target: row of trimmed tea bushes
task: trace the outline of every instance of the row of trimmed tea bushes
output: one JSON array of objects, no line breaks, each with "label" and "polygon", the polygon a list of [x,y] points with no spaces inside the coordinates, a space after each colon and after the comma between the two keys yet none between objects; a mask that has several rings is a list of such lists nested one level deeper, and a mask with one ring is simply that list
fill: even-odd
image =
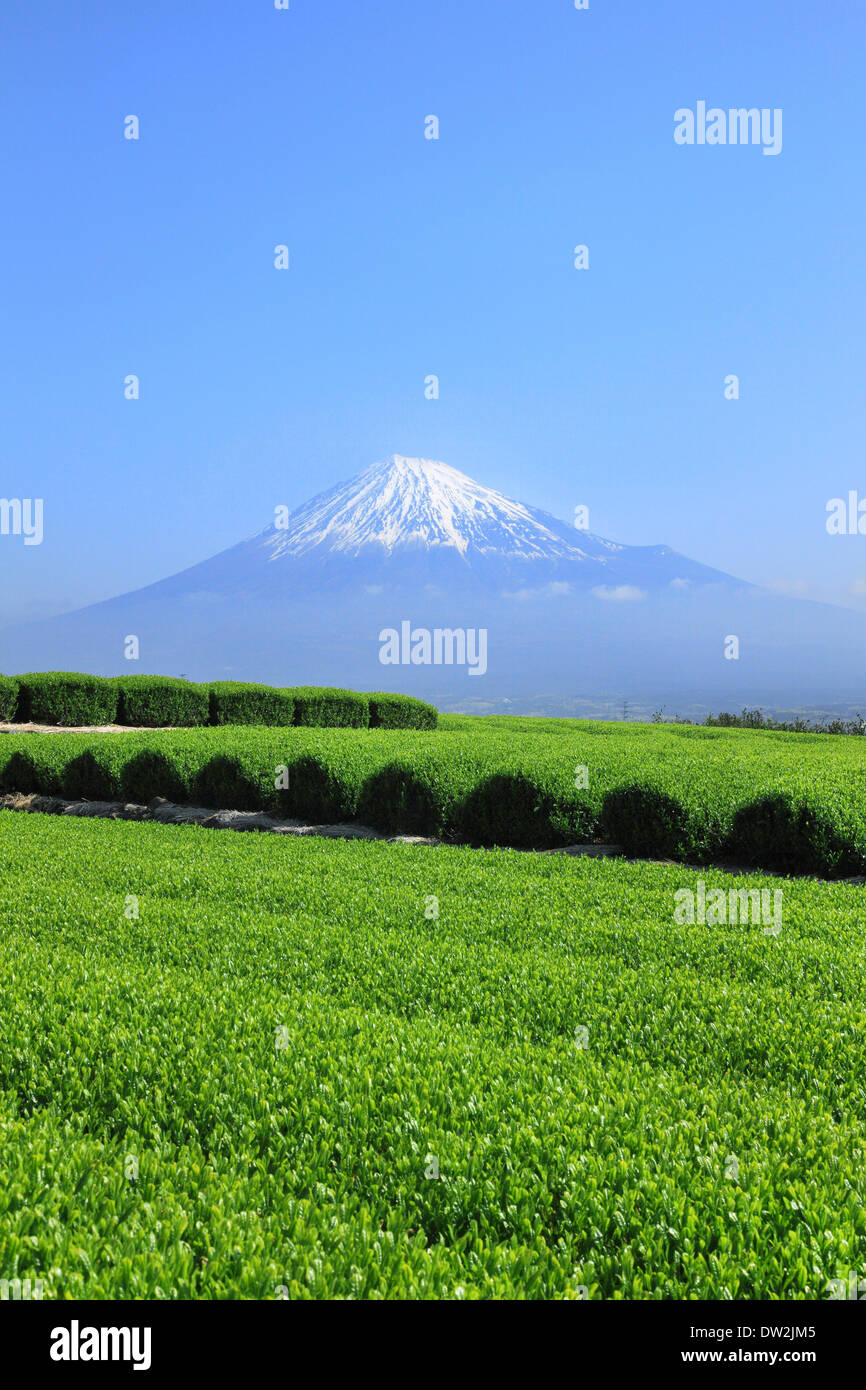
[{"label": "row of trimmed tea bushes", "polygon": [[534,749],[529,773],[511,743],[486,742],[470,749],[452,742],[437,748],[438,735],[396,731],[307,729],[277,730],[237,728],[103,734],[91,737],[71,734],[5,735],[0,742],[0,791],[33,791],[48,795],[143,802],[158,794],[176,802],[242,810],[262,810],[276,815],[328,822],[356,819],[377,827],[487,844],[498,843],[534,847],[569,843],[589,837],[598,815],[590,800],[573,792],[574,774],[554,749],[541,744]]},{"label": "row of trimmed tea bushes", "polygon": [[698,730],[691,742],[660,726],[583,725],[574,727],[568,740],[526,732],[519,739],[495,729],[439,731],[211,729],[96,735],[11,735],[0,740],[0,790],[144,802],[159,794],[175,801],[324,821],[358,820],[384,830],[425,834],[477,844],[546,848],[598,838],[614,841],[636,856],[708,863],[722,859],[784,871],[843,877],[866,871],[866,763],[858,741],[816,734],[822,757],[813,756],[806,735],[751,734],[740,730]]},{"label": "row of trimmed tea bushes", "polygon": [[[3,1154],[0,1277],[42,1279],[45,1299],[413,1299],[822,1300],[831,1281],[866,1267],[866,1181],[863,1164],[866,897],[840,884],[785,883],[780,935],[767,935],[758,923],[710,928],[674,920],[675,895],[700,877],[680,867],[308,839],[213,835],[182,827],[0,814],[0,1142]],[[741,890],[745,880],[704,869],[709,887]]]},{"label": "row of trimmed tea bushes", "polygon": [[434,707],[413,697],[379,692],[365,694],[341,689],[310,687],[280,688],[251,683],[227,681],[199,684],[171,677],[140,675],[106,678],[77,673],[51,672],[0,678],[0,722],[31,722],[63,726],[119,724],[135,727],[184,727],[210,725],[239,725],[408,728],[435,729],[438,715]]}]

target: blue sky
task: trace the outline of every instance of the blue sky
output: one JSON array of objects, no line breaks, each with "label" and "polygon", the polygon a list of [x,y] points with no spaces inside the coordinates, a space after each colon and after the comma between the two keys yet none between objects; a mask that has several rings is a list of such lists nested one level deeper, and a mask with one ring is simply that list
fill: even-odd
[{"label": "blue sky", "polygon": [[[631,544],[666,542],[697,559],[761,583],[866,609],[866,536],[827,536],[826,500],[866,486],[863,445],[866,392],[862,65],[866,12],[859,3],[743,0],[715,5],[559,0],[293,0],[287,13],[268,0],[152,0],[132,7],[95,0],[84,6],[7,8],[0,21],[3,164],[3,461],[0,496],[44,498],[46,535],[40,547],[0,535],[0,621],[61,610],[140,586],[221,550],[268,524],[276,504],[293,505],[391,452],[440,458],[499,490],[568,518],[586,503],[593,531]],[[783,151],[775,158],[754,147],[679,147],[673,140],[675,110],[708,104],[783,109]],[[289,244],[291,270],[274,270],[274,246]],[[589,245],[590,269],[573,269],[575,244]],[[140,376],[140,400],[124,400],[124,377]],[[123,139],[126,115],[140,117],[140,140]],[[740,376],[740,400],[724,400],[727,374]],[[440,399],[425,400],[424,378],[439,375]],[[439,141],[423,138],[428,114],[440,118]]]}]

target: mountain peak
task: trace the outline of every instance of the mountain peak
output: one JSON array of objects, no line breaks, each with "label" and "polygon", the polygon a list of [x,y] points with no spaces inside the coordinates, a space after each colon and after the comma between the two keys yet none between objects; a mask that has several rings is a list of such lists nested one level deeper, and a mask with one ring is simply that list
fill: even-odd
[{"label": "mountain peak", "polygon": [[515,554],[532,557],[579,553],[575,538],[563,536],[563,524],[480,484],[444,462],[394,454],[313,499],[290,516],[287,530],[269,529],[261,539],[273,560],[289,555],[328,551],[356,556],[373,548],[389,554],[396,550],[448,550],[464,558],[470,552]]},{"label": "mountain peak", "polygon": [[438,486],[478,488],[483,491],[470,477],[452,466],[441,461],[395,454],[374,463],[357,475],[355,481],[360,483],[362,479],[389,481],[403,489],[424,488],[430,489]]},{"label": "mountain peak", "polygon": [[358,479],[375,474],[391,473],[406,478],[414,476],[429,479],[442,474],[471,482],[472,480],[452,466],[441,461],[417,457],[410,457],[394,453],[382,460],[373,463],[357,475]]}]

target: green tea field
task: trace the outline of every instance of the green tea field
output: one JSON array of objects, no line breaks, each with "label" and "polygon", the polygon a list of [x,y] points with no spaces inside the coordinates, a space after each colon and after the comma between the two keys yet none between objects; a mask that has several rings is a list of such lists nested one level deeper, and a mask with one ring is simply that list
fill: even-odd
[{"label": "green tea field", "polygon": [[[7,1279],[42,1281],[45,1298],[246,1299],[824,1299],[830,1281],[866,1266],[866,907],[861,886],[803,879],[735,878],[716,870],[481,849],[298,839],[0,812],[0,1268]],[[598,817],[601,787],[638,779],[675,800],[698,843],[730,833],[738,808],[772,792],[823,817],[852,857],[865,849],[860,741],[820,739],[821,775],[810,739],[707,737],[715,731],[488,729],[483,740],[454,718],[438,734],[290,730],[294,753],[275,730],[235,731],[230,775],[273,789],[272,765],[306,757],[330,774],[334,797],[348,796],[396,758],[381,740],[399,738],[444,817],[465,800],[474,776],[509,776],[528,766],[553,832],[572,833],[556,816]],[[4,735],[3,770],[32,768],[40,779],[123,778],[132,761],[189,780],[228,749],[218,729],[157,736]],[[717,888],[781,893],[772,929],[763,920],[689,921],[676,904]],[[567,797],[576,763],[590,767],[588,801]]]}]

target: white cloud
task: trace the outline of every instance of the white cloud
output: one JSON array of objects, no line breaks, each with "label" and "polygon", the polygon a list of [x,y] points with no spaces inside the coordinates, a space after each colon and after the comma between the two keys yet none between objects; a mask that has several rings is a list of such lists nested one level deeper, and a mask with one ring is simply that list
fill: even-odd
[{"label": "white cloud", "polygon": [[525,588],[515,591],[504,591],[503,597],[524,601],[532,599],[560,597],[572,593],[572,585],[564,581],[554,581],[536,588]]},{"label": "white cloud", "polygon": [[634,586],[626,585],[617,586],[595,586],[591,592],[598,597],[607,600],[622,602],[643,600],[646,596],[645,592]]}]

